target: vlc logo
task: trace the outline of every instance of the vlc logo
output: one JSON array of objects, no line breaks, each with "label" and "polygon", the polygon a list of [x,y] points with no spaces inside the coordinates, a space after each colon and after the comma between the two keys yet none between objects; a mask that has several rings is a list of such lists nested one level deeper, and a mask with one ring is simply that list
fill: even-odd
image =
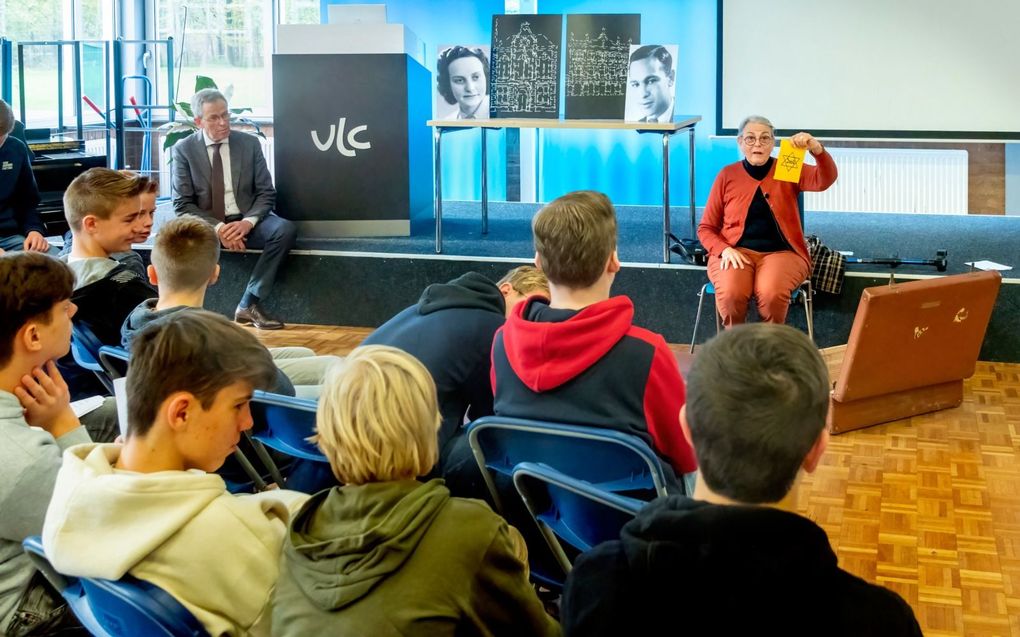
[{"label": "vlc logo", "polygon": [[371,142],[357,140],[355,136],[367,130],[367,125],[356,126],[346,133],[346,146],[344,142],[345,137],[344,132],[346,121],[346,117],[340,117],[337,125],[330,125],[329,137],[324,143],[320,141],[317,131],[312,129],[311,134],[313,142],[318,149],[323,152],[328,151],[336,139],[336,149],[344,156],[349,157],[356,157],[356,150],[371,149]]}]

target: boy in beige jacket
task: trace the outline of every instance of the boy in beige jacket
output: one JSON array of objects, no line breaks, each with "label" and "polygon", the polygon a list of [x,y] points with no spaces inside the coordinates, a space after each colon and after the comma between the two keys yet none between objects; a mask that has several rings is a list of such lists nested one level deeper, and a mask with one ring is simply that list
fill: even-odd
[{"label": "boy in beige jacket", "polygon": [[127,378],[129,426],[125,444],[80,445],[66,451],[43,529],[43,545],[57,571],[68,575],[117,579],[127,573],[165,589],[187,607],[212,635],[269,635],[269,602],[277,580],[279,555],[291,508],[299,507],[306,495],[282,490],[250,496],[231,496],[221,478],[214,473],[252,424],[249,403],[253,389],[265,387],[274,380],[275,368],[269,354],[254,337],[221,316],[198,310],[150,324],[137,335]]}]

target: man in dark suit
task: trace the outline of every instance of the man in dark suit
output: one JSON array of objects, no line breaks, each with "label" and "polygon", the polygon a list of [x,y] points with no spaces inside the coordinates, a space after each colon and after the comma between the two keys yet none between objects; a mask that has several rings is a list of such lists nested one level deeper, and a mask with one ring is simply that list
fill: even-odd
[{"label": "man in dark suit", "polygon": [[284,323],[269,316],[260,305],[269,295],[281,264],[294,244],[297,233],[293,223],[274,214],[275,190],[257,138],[249,134],[230,130],[230,114],[225,96],[215,89],[202,89],[192,99],[192,107],[199,130],[173,146],[174,207],[176,215],[193,214],[212,224],[223,247],[232,251],[242,251],[247,248],[262,249],[262,253],[252,273],[244,294],[235,312],[235,321],[262,329],[281,329]]}]

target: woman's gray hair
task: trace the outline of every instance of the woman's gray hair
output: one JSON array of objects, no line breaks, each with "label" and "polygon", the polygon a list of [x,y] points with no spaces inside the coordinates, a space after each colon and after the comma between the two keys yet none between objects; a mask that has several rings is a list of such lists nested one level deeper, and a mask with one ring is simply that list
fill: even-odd
[{"label": "woman's gray hair", "polygon": [[748,124],[761,124],[769,127],[773,137],[775,134],[775,129],[772,123],[765,117],[758,115],[751,115],[744,118],[741,123],[739,129],[739,135],[742,135],[745,129]]},{"label": "woman's gray hair", "polygon": [[219,101],[227,102],[226,98],[219,90],[212,88],[206,88],[195,93],[191,100],[192,111],[196,117],[202,117],[203,109],[204,104]]}]

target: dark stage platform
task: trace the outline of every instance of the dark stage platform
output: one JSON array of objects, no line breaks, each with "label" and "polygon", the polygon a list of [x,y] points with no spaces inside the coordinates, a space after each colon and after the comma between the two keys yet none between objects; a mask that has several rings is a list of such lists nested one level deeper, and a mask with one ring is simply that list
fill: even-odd
[{"label": "dark stage platform", "polygon": [[[375,327],[415,300],[427,284],[448,280],[472,269],[497,278],[509,268],[532,259],[530,220],[538,204],[490,203],[488,235],[481,235],[480,205],[472,202],[444,202],[444,254],[434,254],[434,226],[431,215],[414,220],[411,237],[331,239],[302,239],[288,264],[269,306],[289,322]],[[938,248],[949,251],[949,274],[968,271],[965,261],[987,260],[1020,267],[1020,218],[1014,217],[807,212],[805,224],[809,234],[817,234],[830,248],[851,251],[862,257],[933,258]],[[706,280],[704,268],[686,265],[674,254],[672,264],[661,263],[661,208],[619,205],[619,254],[625,266],[618,276],[613,292],[630,296],[636,304],[636,323],[663,334],[669,342],[690,342],[697,304],[697,292]],[[850,266],[842,295],[817,294],[815,302],[815,337],[820,348],[846,343],[862,289],[888,283],[889,268],[881,266]],[[1020,362],[1020,274],[1007,270],[980,356],[984,361]],[[222,281],[210,290],[207,303],[211,309],[231,314],[257,255],[224,253]],[[674,234],[685,237],[691,232],[688,208],[674,208],[672,214]],[[936,275],[934,268],[902,267],[895,270],[899,280]],[[790,310],[789,323],[805,330],[803,309],[798,306]],[[708,339],[715,327],[708,312],[699,329],[699,340]]]}]

